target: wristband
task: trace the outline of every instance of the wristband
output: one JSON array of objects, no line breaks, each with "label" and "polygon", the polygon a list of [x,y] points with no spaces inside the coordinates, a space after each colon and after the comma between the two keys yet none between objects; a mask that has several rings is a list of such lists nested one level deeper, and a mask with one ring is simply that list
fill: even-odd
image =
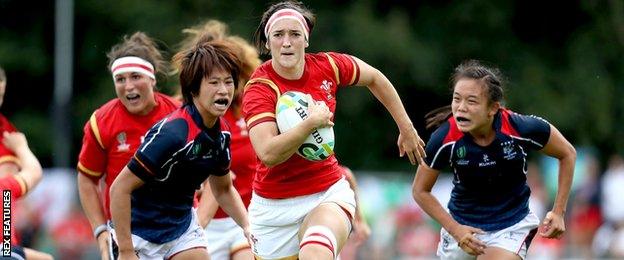
[{"label": "wristband", "polygon": [[94,229],[93,234],[96,239],[97,239],[100,234],[106,231],[108,231],[107,225],[105,224],[101,224]]}]

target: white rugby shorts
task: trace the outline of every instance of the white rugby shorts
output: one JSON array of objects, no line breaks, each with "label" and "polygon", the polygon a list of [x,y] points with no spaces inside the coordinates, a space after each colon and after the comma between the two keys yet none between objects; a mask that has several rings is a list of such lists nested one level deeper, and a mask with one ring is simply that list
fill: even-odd
[{"label": "white rugby shorts", "polygon": [[230,259],[232,254],[242,249],[250,247],[243,230],[231,217],[225,217],[227,218],[212,219],[204,230],[205,232],[207,243],[207,247],[210,254],[211,260],[226,260]]},{"label": "white rugby shorts", "polygon": [[[152,260],[156,260],[169,259],[176,254],[194,248],[201,248],[205,249],[207,243],[204,231],[198,223],[197,217],[195,209],[192,209],[192,219],[188,228],[179,238],[163,244],[158,244],[150,242],[136,235],[132,234],[132,240],[135,251],[141,260],[147,259]],[[110,231],[113,239],[116,240],[114,229]]]},{"label": "white rugby shorts", "polygon": [[[284,199],[269,199],[253,194],[249,208],[250,227],[253,241],[252,251],[257,259],[297,259],[300,242],[298,236],[299,229],[304,219],[310,211],[322,203],[331,202],[336,202],[340,205],[346,205],[351,217],[354,216],[356,204],[354,193],[346,180],[342,178],[325,191],[313,194]],[[348,218],[344,221],[351,221]]]},{"label": "white rugby shorts", "polygon": [[[528,247],[536,233],[539,225],[539,219],[534,213],[530,212],[526,217],[517,223],[507,228],[501,230],[482,233],[474,235],[489,247],[496,247],[504,249],[518,255],[523,259],[526,258]],[[457,241],[442,227],[440,234],[442,235],[438,245],[437,254],[441,259],[475,259],[477,258],[468,254],[460,248]]]}]

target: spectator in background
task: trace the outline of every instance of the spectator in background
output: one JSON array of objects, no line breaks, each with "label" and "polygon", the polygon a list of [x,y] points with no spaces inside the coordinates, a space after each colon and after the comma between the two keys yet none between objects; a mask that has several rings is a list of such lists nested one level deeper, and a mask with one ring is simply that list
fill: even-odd
[{"label": "spectator in background", "polygon": [[117,97],[111,100],[96,110],[85,124],[82,147],[79,155],[77,168],[78,172],[77,181],[80,199],[84,211],[93,229],[93,234],[98,243],[102,259],[108,259],[110,250],[110,235],[107,223],[111,218],[109,193],[110,187],[116,177],[129,160],[141,143],[145,134],[152,125],[179,107],[179,102],[157,91],[157,73],[165,71],[166,66],[161,53],[152,39],[142,32],[136,32],[130,37],[124,36],[123,41],[112,47],[108,54],[109,66]]},{"label": "spectator in background", "polygon": [[601,185],[602,183],[602,211],[604,219],[604,223],[596,233],[593,243],[594,254],[598,257],[607,257],[624,258],[624,203],[622,203],[622,190],[624,186],[624,160],[622,156],[618,154],[613,154],[608,163],[608,167],[602,178]]},{"label": "spectator in background", "polygon": [[574,257],[581,256],[586,259],[593,259],[592,249],[591,251],[593,238],[602,221],[600,206],[600,179],[599,164],[592,152],[584,151],[579,158],[583,163],[577,163],[579,167],[577,170],[578,175],[582,177],[580,182],[574,190],[574,195],[571,204],[569,223],[568,255]]}]

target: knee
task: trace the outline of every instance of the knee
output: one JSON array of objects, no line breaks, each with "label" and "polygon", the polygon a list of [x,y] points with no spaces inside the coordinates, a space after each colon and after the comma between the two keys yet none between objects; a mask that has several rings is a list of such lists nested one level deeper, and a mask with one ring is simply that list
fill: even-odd
[{"label": "knee", "polygon": [[322,255],[331,255],[331,258],[336,258],[338,251],[338,247],[337,240],[335,235],[330,228],[319,225],[311,226],[306,230],[300,243],[301,258],[307,258],[305,251],[310,252],[310,259],[318,259]]}]

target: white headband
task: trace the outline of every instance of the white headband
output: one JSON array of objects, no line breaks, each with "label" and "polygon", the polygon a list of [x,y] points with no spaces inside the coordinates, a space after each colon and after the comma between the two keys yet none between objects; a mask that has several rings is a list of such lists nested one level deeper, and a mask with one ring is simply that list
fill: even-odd
[{"label": "white headband", "polygon": [[122,73],[131,72],[136,72],[141,73],[153,79],[155,79],[154,69],[153,65],[149,62],[141,58],[133,56],[127,56],[115,60],[112,65],[111,68],[113,79],[115,79],[115,76]]},{"label": "white headband", "polygon": [[304,32],[305,38],[307,41],[309,38],[309,30],[308,26],[304,17],[301,13],[296,10],[292,9],[282,9],[277,11],[271,15],[266,24],[264,32],[267,39],[269,38],[269,33],[271,29],[277,21],[284,19],[293,19],[297,21],[302,27]]}]

